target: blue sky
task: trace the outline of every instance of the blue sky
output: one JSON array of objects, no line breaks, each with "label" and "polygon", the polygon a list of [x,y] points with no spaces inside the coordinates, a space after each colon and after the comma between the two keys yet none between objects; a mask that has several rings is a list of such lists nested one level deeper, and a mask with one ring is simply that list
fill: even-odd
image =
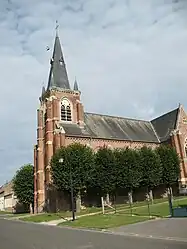
[{"label": "blue sky", "polygon": [[103,113],[143,119],[150,119],[178,106],[179,101],[187,108],[187,0],[109,0],[105,1],[97,0],[8,0],[0,2],[0,58],[1,78],[0,83],[1,87],[0,96],[1,129],[0,134],[1,141],[0,150],[0,185],[11,178],[17,169],[22,165],[33,161],[33,146],[36,140],[36,109],[39,105],[38,98],[41,92],[42,85],[47,83],[49,68],[49,61],[52,51],[46,52],[46,46],[52,48],[55,34],[55,22],[57,18],[60,26],[59,34],[61,39],[69,77],[71,85],[76,77],[82,93],[82,98],[86,111]]}]

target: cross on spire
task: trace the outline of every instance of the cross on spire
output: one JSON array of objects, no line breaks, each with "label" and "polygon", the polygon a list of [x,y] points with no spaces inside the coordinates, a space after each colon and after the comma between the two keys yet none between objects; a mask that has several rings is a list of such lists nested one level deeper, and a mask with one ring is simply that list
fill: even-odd
[{"label": "cross on spire", "polygon": [[56,32],[56,38],[58,35],[58,29],[59,27],[58,20],[56,20],[56,28],[55,26]]}]

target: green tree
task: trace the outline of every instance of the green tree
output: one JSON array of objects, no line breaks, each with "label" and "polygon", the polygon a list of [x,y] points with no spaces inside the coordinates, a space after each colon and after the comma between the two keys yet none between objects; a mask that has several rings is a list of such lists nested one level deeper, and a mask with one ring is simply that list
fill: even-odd
[{"label": "green tree", "polygon": [[[53,156],[51,160],[51,171],[53,182],[57,189],[65,191],[70,192],[71,188],[71,178],[72,180],[72,184],[74,192],[74,195],[77,195],[81,190],[85,189],[85,187],[90,179],[91,175],[91,171],[93,167],[93,162],[94,162],[92,149],[91,148],[84,145],[77,143],[72,144],[66,147],[61,147]],[[71,174],[72,178],[70,176]]]},{"label": "green tree", "polygon": [[138,151],[127,148],[125,149],[118,149],[114,151],[115,159],[115,164],[118,174],[118,186],[117,184],[118,189],[123,188],[128,189],[129,200],[130,208],[133,201],[132,198],[132,193],[135,188],[139,187],[140,183],[142,179],[142,170],[141,165],[139,161],[140,159],[140,155]]},{"label": "green tree", "polygon": [[157,186],[161,183],[162,173],[162,169],[159,155],[153,150],[150,148],[146,147],[142,147],[139,152],[140,154],[140,162],[142,169],[142,185],[147,187],[147,195],[148,199],[147,200],[149,216],[151,215],[150,212],[149,200],[150,198],[153,203],[152,189]]},{"label": "green tree", "polygon": [[132,190],[135,188],[139,187],[140,182],[142,178],[142,170],[141,166],[139,162],[140,158],[138,151],[127,148],[125,149],[118,149],[114,151],[115,158],[115,162],[116,168],[118,172],[118,187],[125,188]]},{"label": "green tree", "polygon": [[161,183],[162,175],[162,168],[159,155],[153,150],[150,148],[146,147],[142,147],[139,152],[140,154],[140,162],[142,169],[142,184],[148,188],[148,190],[150,190]]},{"label": "green tree", "polygon": [[107,194],[114,194],[114,193],[116,190],[117,185],[116,182],[116,176],[115,159],[113,151],[105,146],[100,148],[99,149],[95,155],[95,161],[94,170],[92,171],[93,179],[93,183],[94,187],[98,189],[98,191],[101,196],[105,196]]},{"label": "green tree", "polygon": [[173,147],[164,145],[162,145],[156,149],[156,151],[160,158],[162,169],[162,182],[168,186],[168,187],[174,183],[176,183],[179,178],[180,174],[180,160],[178,155],[176,151]]},{"label": "green tree", "polygon": [[33,165],[29,164],[25,164],[27,165],[23,165],[16,173],[13,179],[13,190],[15,193],[15,194],[20,202],[20,203],[28,205],[32,204],[33,206],[34,198],[34,169]]},{"label": "green tree", "polygon": [[156,149],[156,151],[160,158],[162,169],[163,174],[162,175],[162,183],[166,184],[166,185],[168,188],[168,197],[170,212],[171,216],[173,215],[172,200],[172,191],[171,187],[173,183],[176,183],[180,175],[180,160],[178,155],[176,151],[173,147],[164,145],[162,145]]}]

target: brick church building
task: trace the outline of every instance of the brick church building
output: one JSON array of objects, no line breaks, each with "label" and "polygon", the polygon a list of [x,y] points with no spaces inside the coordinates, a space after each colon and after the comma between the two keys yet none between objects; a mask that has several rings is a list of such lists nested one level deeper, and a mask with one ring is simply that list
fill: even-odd
[{"label": "brick church building", "polygon": [[50,160],[52,156],[59,147],[68,145],[72,143],[77,142],[90,146],[95,150],[101,146],[106,145],[112,148],[121,148],[126,147],[135,148],[139,148],[143,146],[149,146],[154,148],[162,143],[169,143],[175,147],[181,158],[181,176],[179,186],[181,192],[187,190],[187,115],[181,105],[177,108],[151,121],[131,119],[123,117],[104,115],[93,113],[84,112],[84,106],[81,102],[81,94],[76,80],[72,89],[68,79],[66,67],[58,34],[56,34],[53,53],[50,63],[50,70],[47,88],[43,88],[40,98],[40,106],[37,111],[37,143],[34,148],[34,184],[35,188],[34,193],[35,199],[34,204],[36,213],[42,211],[47,199],[47,191],[50,181]]}]

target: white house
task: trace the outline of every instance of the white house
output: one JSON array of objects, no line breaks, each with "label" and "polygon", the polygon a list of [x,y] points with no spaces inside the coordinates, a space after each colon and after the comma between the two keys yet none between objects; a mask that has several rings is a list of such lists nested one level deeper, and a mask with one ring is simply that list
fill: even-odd
[{"label": "white house", "polygon": [[17,199],[15,195],[14,194],[12,187],[12,182],[8,182],[10,183],[7,183],[0,188],[0,211],[13,211],[13,208],[16,204],[17,203]]}]

